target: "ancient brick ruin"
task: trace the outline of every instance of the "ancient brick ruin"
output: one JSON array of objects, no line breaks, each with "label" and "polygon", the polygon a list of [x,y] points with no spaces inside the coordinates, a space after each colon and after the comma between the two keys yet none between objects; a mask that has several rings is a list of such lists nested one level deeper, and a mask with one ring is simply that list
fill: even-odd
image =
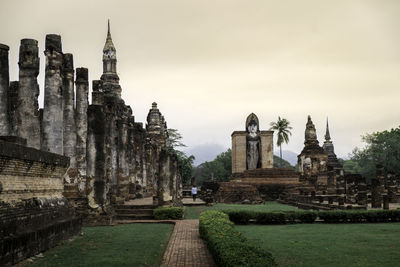
[{"label": "ancient brick ruin", "polygon": [[259,203],[265,200],[275,200],[286,194],[295,193],[300,184],[298,175],[293,169],[273,168],[273,131],[260,131],[258,118],[253,112],[246,118],[246,131],[233,131],[232,136],[232,176],[230,182],[221,183],[215,195],[216,202],[233,203]]},{"label": "ancient brick ruin", "polygon": [[[232,174],[230,182],[223,182],[214,185],[217,189],[211,190],[215,202],[232,203],[258,203],[262,200],[278,200],[304,208],[321,209],[366,209],[370,202],[372,208],[388,208],[390,203],[398,203],[400,194],[399,192],[400,184],[394,174],[388,174],[385,180],[383,168],[377,165],[377,173],[375,178],[369,186],[365,178],[358,174],[345,173],[342,165],[337,158],[330,135],[328,121],[326,127],[325,139],[322,148],[319,143],[314,125],[309,115],[306,123],[304,147],[298,157],[298,172],[292,169],[274,168],[272,160],[273,132],[269,131],[259,131],[257,115],[251,113],[246,120],[246,131],[236,131],[232,133]],[[211,183],[206,183],[205,189],[210,189]]]},{"label": "ancient brick ruin", "polygon": [[2,137],[0,141],[0,246],[1,250],[0,257],[0,266],[14,264],[28,257],[33,256],[56,245],[60,242],[81,232],[82,220],[76,214],[75,210],[63,195],[64,188],[63,177],[69,167],[69,161],[68,157],[27,147],[24,145],[25,140],[20,138]]},{"label": "ancient brick ruin", "polygon": [[[14,263],[26,257],[55,245],[58,241],[80,232],[82,219],[84,224],[108,225],[113,223],[115,216],[115,206],[135,198],[152,197],[154,205],[181,205],[182,181],[178,169],[176,156],[167,149],[168,135],[166,121],[154,102],[148,114],[146,128],[142,123],[136,122],[131,109],[121,97],[121,88],[117,71],[117,60],[116,53],[109,26],[103,52],[103,73],[99,80],[93,80],[92,103],[88,101],[89,87],[89,77],[87,68],[74,68],[73,55],[63,52],[62,47],[61,36],[53,34],[46,35],[44,56],[46,61],[44,95],[44,106],[40,110],[38,104],[39,86],[37,80],[39,72],[39,49],[37,40],[27,39],[21,40],[19,59],[19,81],[9,81],[8,46],[0,44],[0,141],[0,207],[2,211],[0,220],[3,248],[0,264]],[[15,238],[30,238],[39,230],[44,240],[32,240],[38,247],[27,247],[10,246]],[[32,226],[25,229],[9,228],[19,221]],[[50,239],[46,239],[47,233],[48,228]]]},{"label": "ancient brick ruin", "polygon": [[371,185],[367,185],[366,179],[358,174],[346,173],[337,158],[334,152],[334,147],[330,136],[329,127],[327,121],[325,139],[323,146],[319,146],[315,128],[309,115],[306,127],[304,148],[298,157],[299,175],[299,180],[301,183],[296,194],[290,194],[283,197],[284,201],[304,208],[323,209],[367,209],[369,202],[372,208],[389,208],[389,203],[398,203],[399,185],[394,175],[388,175],[385,184],[384,171],[381,165],[376,167],[376,177],[371,181]]}]

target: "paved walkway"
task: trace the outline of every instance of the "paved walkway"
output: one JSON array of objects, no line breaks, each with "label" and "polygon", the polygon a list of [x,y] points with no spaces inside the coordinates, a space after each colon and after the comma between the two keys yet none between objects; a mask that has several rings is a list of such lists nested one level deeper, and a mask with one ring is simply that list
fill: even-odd
[{"label": "paved walkway", "polygon": [[198,228],[199,224],[199,220],[181,220],[177,221],[166,250],[163,257],[162,267],[201,267],[216,266],[204,242],[200,237]]},{"label": "paved walkway", "polygon": [[206,204],[206,203],[200,199],[198,197],[194,202],[192,198],[183,198],[182,201],[183,205],[188,206],[207,205]]}]

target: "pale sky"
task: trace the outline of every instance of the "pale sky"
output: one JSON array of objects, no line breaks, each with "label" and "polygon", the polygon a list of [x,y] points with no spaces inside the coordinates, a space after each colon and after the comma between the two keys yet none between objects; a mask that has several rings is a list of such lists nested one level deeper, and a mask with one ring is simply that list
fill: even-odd
[{"label": "pale sky", "polygon": [[331,136],[338,156],[347,156],[355,146],[361,146],[361,135],[399,126],[400,74],[400,1],[337,0],[333,1],[313,0],[275,0],[209,0],[153,0],[139,1],[67,0],[0,0],[0,42],[10,46],[10,80],[18,80],[18,55],[20,38],[38,39],[41,62],[41,73],[38,78],[43,102],[44,45],[45,35],[51,33],[61,34],[63,43],[63,51],[74,55],[75,67],[89,67],[89,81],[100,78],[102,71],[102,50],[106,37],[107,18],[111,20],[111,33],[117,52],[118,63],[117,67],[124,101],[132,107],[137,122],[144,122],[152,102],[156,101],[170,128],[178,129],[189,147],[205,144],[217,144],[228,148],[231,144],[231,133],[236,130],[244,130],[245,118],[252,112],[258,115],[262,130],[268,130],[269,124],[280,116],[288,119],[293,127],[290,143],[282,148],[299,153],[303,146],[306,117],[311,114],[321,145],[325,131],[326,116],[329,118]]}]

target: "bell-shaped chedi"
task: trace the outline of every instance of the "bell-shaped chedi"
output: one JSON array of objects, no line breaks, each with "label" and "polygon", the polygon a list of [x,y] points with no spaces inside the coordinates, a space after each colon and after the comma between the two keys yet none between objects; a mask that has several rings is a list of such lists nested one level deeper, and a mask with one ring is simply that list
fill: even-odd
[{"label": "bell-shaped chedi", "polygon": [[323,148],[319,146],[319,140],[318,142],[315,126],[311,120],[311,116],[309,114],[308,119],[306,124],[305,135],[305,139],[304,144],[305,146],[302,152],[311,152],[311,151],[315,152],[324,153],[324,152]]},{"label": "bell-shaped chedi", "polygon": [[305,138],[304,147],[300,155],[298,155],[298,164],[300,173],[304,179],[309,179],[313,176],[318,175],[321,173],[326,172],[327,168],[328,155],[325,153],[324,149],[320,146],[318,141],[315,127],[312,121],[310,116],[308,116],[305,132]]}]

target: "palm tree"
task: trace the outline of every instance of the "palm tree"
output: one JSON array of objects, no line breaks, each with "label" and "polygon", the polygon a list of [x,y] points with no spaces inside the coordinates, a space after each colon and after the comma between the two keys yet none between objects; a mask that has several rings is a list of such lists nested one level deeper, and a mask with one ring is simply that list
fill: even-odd
[{"label": "palm tree", "polygon": [[278,121],[276,122],[271,122],[270,125],[270,130],[278,131],[277,132],[277,144],[280,148],[280,167],[282,167],[282,143],[286,143],[286,145],[289,141],[289,135],[291,135],[290,131],[293,127],[289,126],[290,122],[286,119],[284,118],[280,118],[280,116],[278,116]]}]

